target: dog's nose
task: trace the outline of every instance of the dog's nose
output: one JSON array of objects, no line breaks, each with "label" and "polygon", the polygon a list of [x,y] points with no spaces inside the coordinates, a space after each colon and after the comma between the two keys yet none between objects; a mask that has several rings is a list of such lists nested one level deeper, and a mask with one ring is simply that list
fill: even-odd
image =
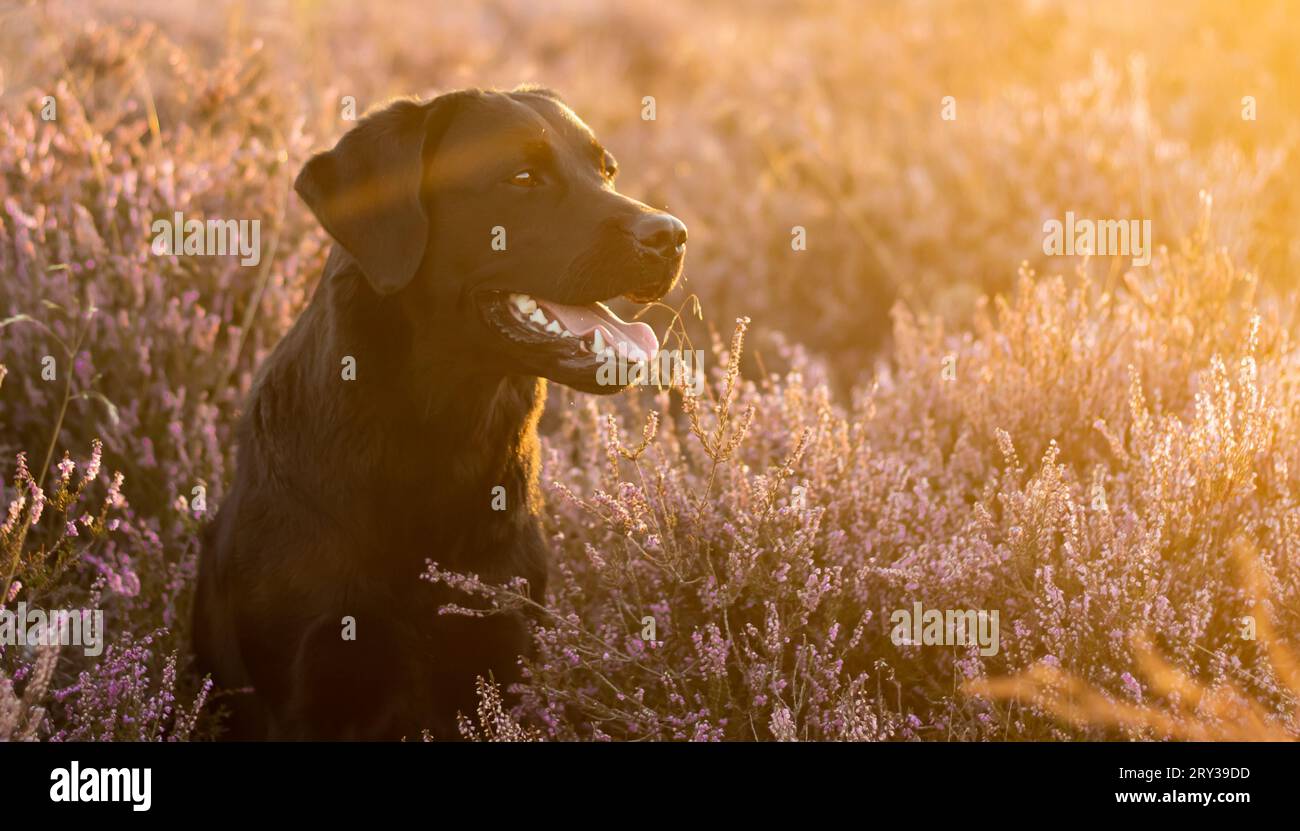
[{"label": "dog's nose", "polygon": [[671,214],[659,212],[648,212],[637,216],[630,229],[632,235],[640,245],[666,259],[683,254],[687,236],[687,228],[681,221]]}]

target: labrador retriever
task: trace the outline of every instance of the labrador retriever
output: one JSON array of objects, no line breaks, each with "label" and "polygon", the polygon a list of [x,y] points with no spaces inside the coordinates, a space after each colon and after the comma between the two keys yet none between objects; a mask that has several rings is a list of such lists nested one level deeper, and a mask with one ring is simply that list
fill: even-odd
[{"label": "labrador retriever", "polygon": [[514,613],[475,617],[437,614],[440,605],[460,598],[419,578],[427,560],[498,583],[522,576],[535,599],[545,592],[548,554],[539,525],[537,425],[548,379],[591,394],[619,391],[598,380],[598,368],[613,355],[648,361],[659,347],[651,326],[622,319],[601,302],[621,296],[642,304],[662,297],[682,270],[687,229],[678,219],[615,191],[616,161],[575,113],[548,89],[522,88],[510,92],[462,90],[425,101],[400,101],[360,121],[331,149],[309,159],[294,186],[334,243],[310,304],[260,368],[238,429],[237,467],[232,486],[205,534],[194,612],[196,662],[228,693],[231,738],[383,739],[457,736],[457,713],[474,713],[476,676],[512,683],[529,642],[526,620]]}]

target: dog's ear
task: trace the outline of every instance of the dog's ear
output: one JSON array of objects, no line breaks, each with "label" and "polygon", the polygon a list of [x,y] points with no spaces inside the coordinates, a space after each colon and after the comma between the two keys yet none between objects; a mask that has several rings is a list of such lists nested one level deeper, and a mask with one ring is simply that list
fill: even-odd
[{"label": "dog's ear", "polygon": [[407,285],[418,270],[428,242],[428,218],[422,197],[424,163],[450,119],[453,96],[443,96],[430,102],[399,101],[365,118],[342,137],[333,149],[315,155],[307,162],[295,181],[295,189],[328,233],[356,260],[374,290],[380,294],[390,294]]}]

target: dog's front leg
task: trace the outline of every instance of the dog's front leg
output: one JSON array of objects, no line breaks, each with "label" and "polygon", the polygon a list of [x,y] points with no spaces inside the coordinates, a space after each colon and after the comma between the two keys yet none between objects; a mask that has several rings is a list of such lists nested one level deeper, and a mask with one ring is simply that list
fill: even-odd
[{"label": "dog's front leg", "polygon": [[272,738],[354,740],[393,740],[419,737],[427,719],[427,683],[410,660],[410,651],[404,647],[400,630],[379,613],[364,612],[351,615],[324,614],[311,621],[298,639],[288,669],[288,676],[281,700],[272,704],[273,719]]}]

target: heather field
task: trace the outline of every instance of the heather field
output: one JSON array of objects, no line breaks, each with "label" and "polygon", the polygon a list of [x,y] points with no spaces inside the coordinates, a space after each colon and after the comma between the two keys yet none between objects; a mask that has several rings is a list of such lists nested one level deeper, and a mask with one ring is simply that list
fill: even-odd
[{"label": "heather field", "polygon": [[[542,423],[542,518],[552,554],[545,601],[434,566],[410,580],[453,585],[482,605],[530,610],[535,649],[515,690],[482,684],[479,712],[464,714],[463,735],[484,740],[1017,741],[1300,738],[1300,202],[1300,10],[1285,0],[1127,2],[585,2],[382,3],[0,1],[0,561],[0,608],[95,609],[104,615],[101,650],[0,642],[0,740],[207,740],[222,734],[223,700],[193,668],[190,624],[201,532],[227,495],[235,463],[234,426],[257,368],[304,308],[324,265],[330,241],[291,187],[306,158],[348,130],[347,100],[361,113],[395,96],[536,83],[558,90],[620,159],[619,190],[673,212],[691,229],[684,281],[644,317],[674,346],[704,350],[705,385],[592,397],[552,383]],[[260,221],[260,260],[158,253],[151,224],[176,212]],[[1146,256],[1048,252],[1046,225],[1067,216],[1147,222]],[[995,637],[957,644],[924,631],[924,610],[969,610]]]}]

